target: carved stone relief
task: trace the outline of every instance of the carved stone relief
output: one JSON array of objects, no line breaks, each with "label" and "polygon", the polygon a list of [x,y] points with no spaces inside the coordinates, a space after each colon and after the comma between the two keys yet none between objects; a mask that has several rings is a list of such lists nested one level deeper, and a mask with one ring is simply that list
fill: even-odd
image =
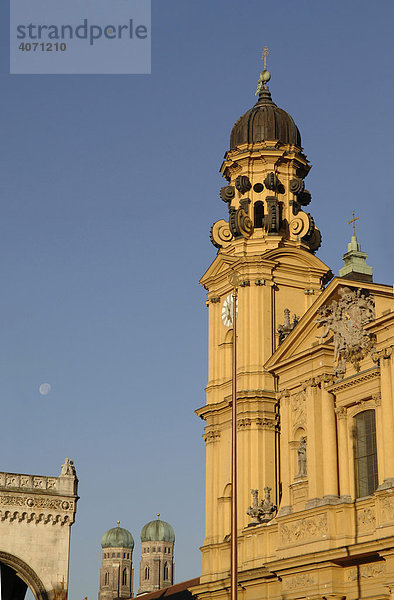
[{"label": "carved stone relief", "polygon": [[370,508],[364,508],[357,513],[357,524],[359,532],[371,531],[375,529],[376,519],[374,511]]},{"label": "carved stone relief", "polygon": [[289,590],[307,587],[317,584],[317,576],[312,573],[302,573],[297,575],[283,579],[282,586],[284,590]]},{"label": "carved stone relief", "polygon": [[282,544],[294,543],[322,538],[328,534],[328,527],[327,514],[325,513],[312,517],[300,519],[281,525],[279,529],[280,533],[280,539]]},{"label": "carved stone relief", "polygon": [[384,498],[381,500],[381,504],[382,520],[385,521],[393,521],[394,519],[394,499],[392,498]]},{"label": "carved stone relief", "polygon": [[345,288],[339,290],[340,301],[333,300],[329,305],[322,306],[319,310],[318,317],[315,322],[319,327],[324,326],[324,330],[320,337],[321,342],[331,334],[333,334],[334,352],[334,361],[336,365],[336,374],[340,379],[346,370],[346,363],[351,362],[358,373],[360,369],[360,361],[374,348],[375,338],[373,334],[364,330],[364,326],[375,318],[375,311],[373,299],[366,290]]},{"label": "carved stone relief", "polygon": [[384,562],[376,562],[378,563],[367,564],[353,567],[348,571],[347,576],[347,581],[356,581],[360,579],[367,579],[379,576],[385,573],[386,570]]},{"label": "carved stone relief", "polygon": [[306,395],[305,390],[297,393],[291,397],[291,406],[292,418],[293,426],[299,425],[302,426],[306,424]]}]

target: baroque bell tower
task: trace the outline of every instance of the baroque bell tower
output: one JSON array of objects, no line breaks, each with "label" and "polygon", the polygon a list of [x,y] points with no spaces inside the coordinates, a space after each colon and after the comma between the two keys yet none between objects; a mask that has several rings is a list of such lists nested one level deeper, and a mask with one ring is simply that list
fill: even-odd
[{"label": "baroque bell tower", "polygon": [[227,183],[220,191],[220,197],[227,207],[228,217],[213,224],[210,235],[211,241],[218,251],[215,259],[201,279],[201,283],[207,291],[207,304],[209,311],[209,366],[206,405],[195,412],[206,422],[204,439],[206,444],[206,522],[201,583],[208,583],[228,575],[230,564],[231,448],[231,394],[232,360],[231,277],[235,272],[239,281],[237,308],[237,349],[238,510],[239,560],[243,560],[242,544],[247,542],[246,529],[250,521],[247,511],[252,499],[250,490],[258,490],[262,498],[265,489],[267,503],[278,507],[281,497],[279,463],[280,453],[276,378],[262,367],[298,321],[320,294],[332,275],[329,268],[314,255],[321,243],[321,234],[307,208],[311,201],[311,194],[305,187],[304,181],[311,167],[303,151],[300,133],[292,117],[273,102],[268,86],[271,75],[265,67],[259,78],[256,104],[237,120],[230,134],[230,146],[220,170]]}]

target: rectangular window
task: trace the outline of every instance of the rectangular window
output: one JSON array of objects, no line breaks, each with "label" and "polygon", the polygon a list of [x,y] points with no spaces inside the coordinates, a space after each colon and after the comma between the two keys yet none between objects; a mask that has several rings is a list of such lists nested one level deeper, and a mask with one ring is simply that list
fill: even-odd
[{"label": "rectangular window", "polygon": [[356,488],[356,493],[359,498],[373,494],[378,485],[377,457],[376,440],[375,410],[368,410],[360,413],[355,416],[356,433],[355,462]]}]

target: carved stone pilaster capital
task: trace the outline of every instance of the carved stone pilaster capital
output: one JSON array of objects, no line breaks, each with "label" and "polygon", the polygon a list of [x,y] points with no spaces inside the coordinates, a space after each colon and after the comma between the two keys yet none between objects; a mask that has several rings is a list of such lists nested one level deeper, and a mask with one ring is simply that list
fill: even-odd
[{"label": "carved stone pilaster capital", "polygon": [[202,436],[204,441],[208,444],[216,441],[220,438],[220,432],[217,430],[209,430]]},{"label": "carved stone pilaster capital", "polygon": [[237,429],[240,431],[251,427],[252,421],[250,418],[239,418],[237,422]]},{"label": "carved stone pilaster capital", "polygon": [[382,359],[386,359],[385,360],[389,359],[392,355],[394,346],[392,345],[391,345],[379,351],[375,351],[371,352],[371,357],[373,361],[377,363],[378,362]]},{"label": "carved stone pilaster capital", "polygon": [[379,392],[371,396],[374,401],[376,406],[381,406],[382,402],[381,395],[381,393]]},{"label": "carved stone pilaster capital", "polygon": [[335,410],[335,412],[338,418],[341,419],[346,418],[347,414],[347,411],[345,407],[336,407]]},{"label": "carved stone pilaster capital", "polygon": [[290,396],[289,390],[285,388],[279,391],[278,400],[285,400],[289,398]]}]

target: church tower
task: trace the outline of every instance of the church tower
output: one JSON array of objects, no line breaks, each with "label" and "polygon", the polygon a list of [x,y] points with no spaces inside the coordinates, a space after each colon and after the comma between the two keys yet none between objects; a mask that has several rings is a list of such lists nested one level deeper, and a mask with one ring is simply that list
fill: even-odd
[{"label": "church tower", "polygon": [[[274,103],[267,85],[270,75],[264,66],[257,89],[258,101],[233,126],[221,171],[228,183],[219,191],[229,215],[213,224],[210,239],[219,252],[200,281],[207,291],[209,318],[209,366],[205,406],[195,411],[205,421],[206,467],[206,520],[201,579],[189,589],[198,600],[228,600],[230,587],[240,600],[355,600],[364,599],[394,600],[394,298],[392,285],[376,284],[356,236],[353,217],[353,234],[338,277],[334,277],[328,267],[314,255],[322,239],[311,214],[307,211],[312,198],[304,183],[310,167],[302,147],[300,133],[292,117]],[[238,488],[237,579],[230,578],[232,416],[232,364],[234,300],[236,304],[236,408]]]},{"label": "church tower", "polygon": [[116,527],[109,530],[104,534],[101,541],[102,551],[102,562],[100,572],[100,586],[98,600],[130,599],[133,595],[133,578],[132,555],[134,544],[134,540],[132,534],[127,530],[119,526],[119,520]]},{"label": "church tower", "polygon": [[220,197],[227,207],[228,217],[213,224],[210,235],[212,243],[218,250],[217,256],[200,281],[207,291],[207,304],[209,311],[209,369],[206,406],[198,410],[197,414],[206,421],[206,530],[203,548],[203,566],[202,581],[228,573],[231,493],[230,474],[231,464],[231,414],[232,276],[238,277],[237,345],[238,465],[239,472],[238,523],[242,530],[250,521],[246,512],[251,501],[250,491],[268,488],[273,504],[278,505],[281,497],[279,477],[279,438],[276,378],[262,367],[301,317],[321,293],[324,285],[332,276],[330,269],[314,255],[321,242],[320,232],[307,208],[311,201],[311,193],[304,187],[310,166],[301,144],[301,135],[292,117],[274,103],[267,85],[271,75],[265,68],[260,77],[257,103],[236,121],[230,136],[230,149],[225,155],[220,171],[228,183],[220,189]]},{"label": "church tower", "polygon": [[150,592],[171,586],[174,581],[174,551],[175,535],[172,526],[168,523],[159,519],[160,514],[157,514],[157,519],[146,524],[141,531],[141,551],[140,574],[140,583],[138,594]]}]

